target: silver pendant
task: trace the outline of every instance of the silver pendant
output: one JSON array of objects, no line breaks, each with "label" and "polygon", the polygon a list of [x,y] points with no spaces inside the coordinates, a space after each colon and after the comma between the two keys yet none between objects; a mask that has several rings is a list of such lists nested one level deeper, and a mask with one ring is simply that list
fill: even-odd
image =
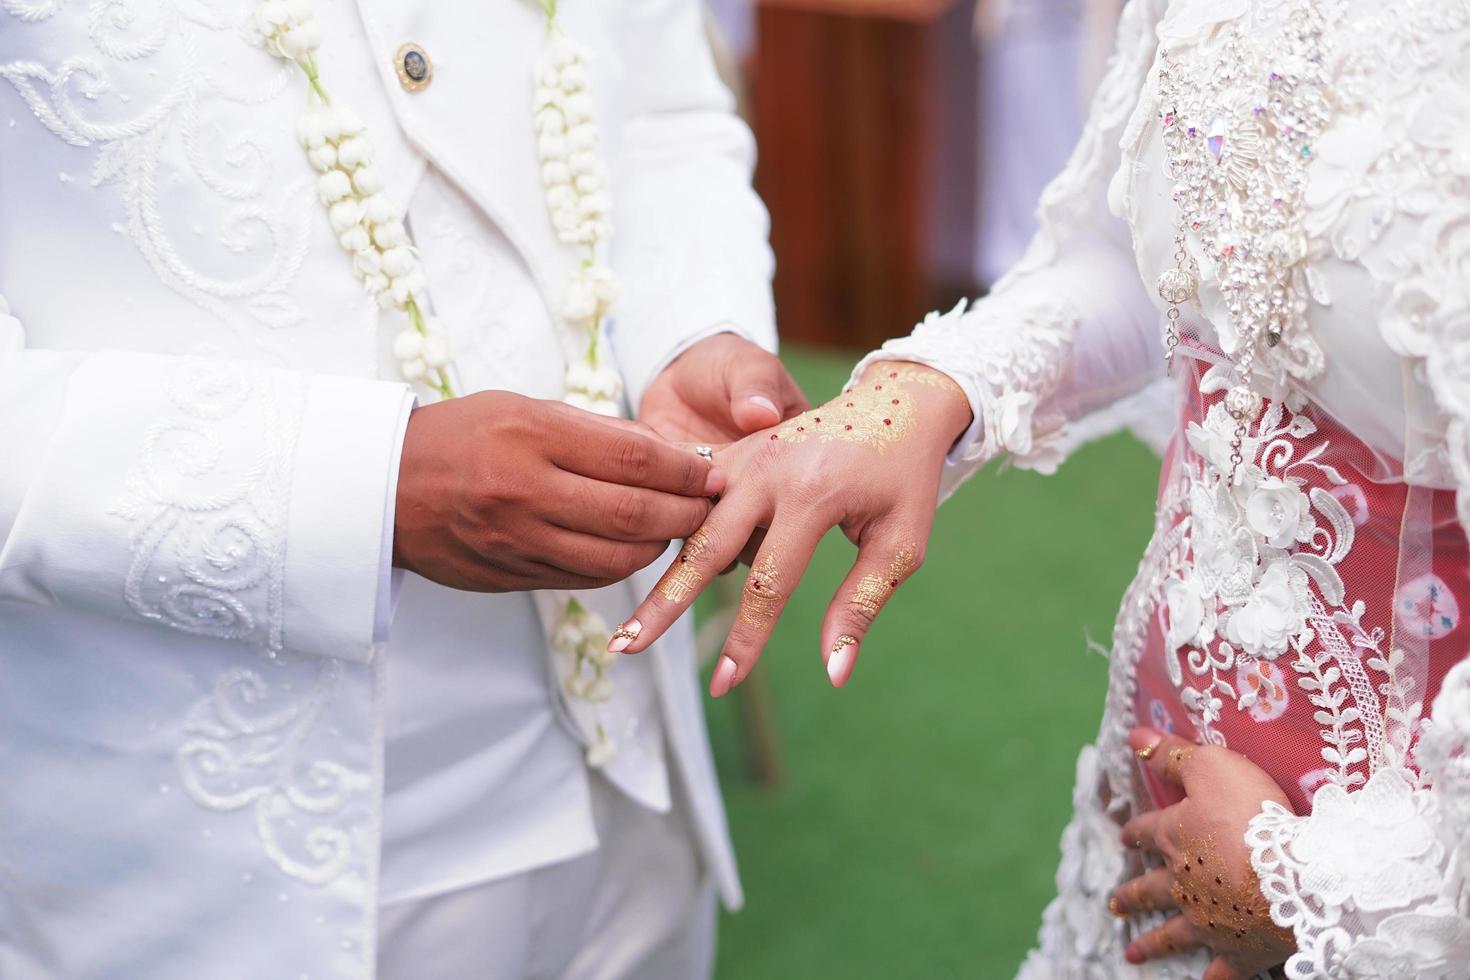
[{"label": "silver pendant", "polygon": [[1184,269],[1176,267],[1166,270],[1159,278],[1157,284],[1158,295],[1168,304],[1176,305],[1188,302],[1197,295],[1198,283],[1196,276]]}]

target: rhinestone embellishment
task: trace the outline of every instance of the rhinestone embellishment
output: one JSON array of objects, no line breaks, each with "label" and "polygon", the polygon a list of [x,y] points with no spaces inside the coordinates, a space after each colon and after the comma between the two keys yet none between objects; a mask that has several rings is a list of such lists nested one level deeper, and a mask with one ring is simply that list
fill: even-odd
[{"label": "rhinestone embellishment", "polygon": [[[1279,34],[1265,43],[1247,42],[1239,22],[1232,25],[1220,53],[1187,59],[1162,52],[1159,79],[1161,136],[1180,229],[1176,244],[1191,236],[1199,254],[1209,256],[1230,322],[1219,325],[1220,343],[1244,383],[1256,373],[1282,380],[1288,375],[1304,381],[1319,375],[1323,367],[1323,355],[1308,327],[1304,261],[1308,251],[1303,227],[1310,146],[1323,131],[1334,110],[1323,70],[1328,22],[1343,16],[1342,0],[1293,0],[1276,12]],[[1190,262],[1176,253],[1176,265],[1158,278],[1159,295],[1173,306],[1197,297],[1199,285]]]}]

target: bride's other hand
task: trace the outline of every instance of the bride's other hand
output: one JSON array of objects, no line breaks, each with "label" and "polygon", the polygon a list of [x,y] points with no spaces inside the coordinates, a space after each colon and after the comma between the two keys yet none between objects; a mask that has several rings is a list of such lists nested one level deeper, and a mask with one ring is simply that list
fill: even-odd
[{"label": "bride's other hand", "polygon": [[615,634],[611,650],[638,653],[654,641],[687,609],[702,590],[737,559],[751,537],[765,530],[743,590],[735,624],[714,672],[710,694],[719,698],[750,674],[820,540],[831,527],[839,527],[860,549],[855,564],[829,607],[823,625],[821,649],[831,683],[838,688],[847,683],[864,636],[890,596],[922,563],[946,453],[971,422],[970,404],[961,389],[943,373],[907,362],[876,362],[853,389],[770,430],[760,432],[715,454],[717,463],[728,475],[728,489],[702,527],[688,541],[657,587]]},{"label": "bride's other hand", "polygon": [[1284,963],[1296,949],[1293,933],[1274,924],[1252,867],[1245,835],[1249,823],[1268,799],[1290,807],[1286,796],[1266,772],[1239,753],[1213,746],[1199,746],[1175,736],[1139,727],[1130,734],[1130,744],[1158,778],[1182,787],[1187,797],[1177,804],[1136,817],[1122,828],[1124,845],[1161,856],[1164,865],[1128,881],[1113,892],[1108,907],[1119,917],[1159,911],[1169,916],[1164,925],[1134,939],[1125,950],[1125,959],[1134,964],[1204,948],[1215,954],[1202,980],[1246,980]]}]

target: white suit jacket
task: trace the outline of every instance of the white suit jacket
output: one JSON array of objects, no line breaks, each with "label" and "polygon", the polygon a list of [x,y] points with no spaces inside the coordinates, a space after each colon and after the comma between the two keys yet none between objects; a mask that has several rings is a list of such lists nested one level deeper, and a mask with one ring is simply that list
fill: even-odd
[{"label": "white suit jacket", "polygon": [[[468,655],[501,656],[500,612],[524,625],[529,598],[466,596],[414,580],[388,646],[375,642],[393,477],[408,395],[388,350],[401,321],[365,299],[313,193],[313,175],[293,137],[302,79],[249,41],[241,26],[251,7],[231,0],[145,0],[85,5],[64,0],[0,0],[0,688],[0,978],[371,977],[382,826],[384,732],[393,700],[387,656],[475,641]],[[532,70],[545,25],[533,0],[321,2],[321,75],[335,99],[364,117],[393,199],[405,205],[429,275],[431,302],[453,331],[461,391],[503,387],[558,398],[564,358],[549,312],[577,259],[554,238],[545,213],[531,128]],[[561,0],[567,33],[596,50],[592,81],[615,194],[614,266],[624,286],[612,344],[633,405],[656,372],[695,337],[730,328],[774,347],[765,212],[748,185],[753,146],[712,69],[695,0]],[[666,731],[706,860],[731,905],[740,898],[685,631],[658,645],[649,660]],[[504,850],[576,848],[537,822],[535,801],[507,802]],[[410,40],[428,51],[436,76],[420,93],[399,86],[393,57]],[[547,768],[548,793],[585,797],[585,770]],[[546,689],[522,695],[525,729],[551,713]],[[629,610],[657,568],[608,594]]]}]

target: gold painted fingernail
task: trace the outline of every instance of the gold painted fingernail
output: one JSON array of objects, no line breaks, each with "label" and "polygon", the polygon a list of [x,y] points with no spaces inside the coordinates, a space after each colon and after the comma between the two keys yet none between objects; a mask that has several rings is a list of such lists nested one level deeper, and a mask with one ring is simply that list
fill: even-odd
[{"label": "gold painted fingernail", "polygon": [[612,633],[608,651],[612,653],[620,653],[626,650],[641,633],[642,625],[640,621],[634,618],[621,625]]},{"label": "gold painted fingernail", "polygon": [[843,687],[849,679],[854,665],[859,643],[856,637],[845,634],[837,637],[829,654],[827,665],[827,670],[831,684],[837,688]]}]

